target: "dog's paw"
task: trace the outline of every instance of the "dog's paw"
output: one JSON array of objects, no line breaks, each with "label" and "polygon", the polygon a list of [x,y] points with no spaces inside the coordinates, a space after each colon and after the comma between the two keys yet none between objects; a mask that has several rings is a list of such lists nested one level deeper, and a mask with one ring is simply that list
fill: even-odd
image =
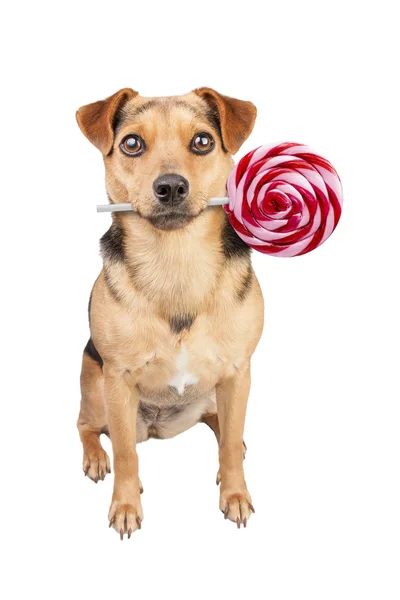
[{"label": "dog's paw", "polygon": [[240,492],[223,492],[221,489],[220,502],[220,509],[224,514],[224,518],[232,521],[236,523],[239,529],[242,524],[246,527],[251,514],[256,512],[251,502],[251,498],[247,490]]},{"label": "dog's paw", "polygon": [[141,523],[143,519],[143,514],[140,499],[134,504],[124,503],[114,500],[111,505],[108,516],[109,520],[109,527],[113,527],[119,534],[122,541],[126,533],[128,538],[129,539],[134,531],[141,528]]},{"label": "dog's paw", "polygon": [[106,452],[101,448],[99,448],[84,454],[83,463],[83,468],[84,474],[94,481],[96,483],[100,480],[104,480],[107,473],[111,473],[110,462],[109,458]]}]

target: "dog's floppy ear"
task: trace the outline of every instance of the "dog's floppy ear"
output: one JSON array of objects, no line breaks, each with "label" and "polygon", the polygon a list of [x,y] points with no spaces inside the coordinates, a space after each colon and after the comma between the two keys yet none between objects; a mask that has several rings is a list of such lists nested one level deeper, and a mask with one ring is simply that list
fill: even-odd
[{"label": "dog's floppy ear", "polygon": [[217,120],[219,124],[221,132],[223,144],[225,148],[229,153],[234,154],[238,151],[240,147],[248,137],[252,131],[257,114],[257,109],[251,102],[229,97],[222,95],[210,88],[204,87],[193,90],[195,93],[206,101]]},{"label": "dog's floppy ear", "polygon": [[91,143],[93,143],[106,157],[111,151],[114,139],[114,122],[118,112],[128,100],[138,95],[139,93],[129,88],[124,88],[104,100],[83,106],[76,113],[76,119],[81,130]]}]

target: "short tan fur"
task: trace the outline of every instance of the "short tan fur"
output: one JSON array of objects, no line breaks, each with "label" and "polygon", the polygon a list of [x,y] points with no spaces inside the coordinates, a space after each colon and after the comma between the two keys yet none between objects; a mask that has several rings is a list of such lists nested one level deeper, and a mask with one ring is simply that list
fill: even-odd
[{"label": "short tan fur", "polygon": [[[150,437],[170,438],[200,422],[206,422],[215,432],[219,445],[220,508],[228,519],[245,526],[254,509],[245,481],[243,466],[243,434],[247,401],[250,387],[250,360],[261,335],[263,324],[263,301],[260,287],[251,265],[250,250],[235,233],[221,207],[207,207],[208,198],[225,195],[226,180],[233,167],[232,154],[236,153],[253,128],[257,110],[251,103],[224,96],[209,88],[200,88],[184,96],[146,99],[131,89],[123,89],[105,100],[84,106],[77,111],[78,124],[85,136],[102,152],[106,171],[106,189],[111,203],[131,203],[135,212],[113,214],[111,227],[101,240],[103,268],[93,287],[89,308],[91,337],[84,351],[81,378],[82,395],[78,426],[84,452],[83,470],[96,482],[110,472],[110,461],[99,441],[102,433],[110,435],[113,450],[114,490],[109,515],[110,523],[122,537],[140,528],[143,517],[136,445]],[[131,148],[140,148],[137,154],[129,155]]]}]

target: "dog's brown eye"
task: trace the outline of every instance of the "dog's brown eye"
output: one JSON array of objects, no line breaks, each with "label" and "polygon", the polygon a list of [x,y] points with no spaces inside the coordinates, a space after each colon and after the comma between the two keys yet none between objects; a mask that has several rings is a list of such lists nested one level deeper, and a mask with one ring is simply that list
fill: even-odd
[{"label": "dog's brown eye", "polygon": [[202,132],[195,135],[192,140],[191,145],[191,150],[198,154],[204,154],[210,152],[214,146],[214,141],[211,135],[204,132]]},{"label": "dog's brown eye", "polygon": [[145,145],[144,142],[140,136],[130,134],[124,138],[120,144],[121,150],[126,154],[130,156],[136,156],[143,153],[145,149]]}]

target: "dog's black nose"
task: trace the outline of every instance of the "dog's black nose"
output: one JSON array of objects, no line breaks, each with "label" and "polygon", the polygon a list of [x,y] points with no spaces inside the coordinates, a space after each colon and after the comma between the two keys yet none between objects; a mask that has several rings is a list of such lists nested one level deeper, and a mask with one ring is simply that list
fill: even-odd
[{"label": "dog's black nose", "polygon": [[175,205],[180,203],[188,196],[189,190],[189,182],[183,177],[176,174],[167,174],[159,177],[154,181],[153,186],[154,193],[157,199],[164,204]]}]

